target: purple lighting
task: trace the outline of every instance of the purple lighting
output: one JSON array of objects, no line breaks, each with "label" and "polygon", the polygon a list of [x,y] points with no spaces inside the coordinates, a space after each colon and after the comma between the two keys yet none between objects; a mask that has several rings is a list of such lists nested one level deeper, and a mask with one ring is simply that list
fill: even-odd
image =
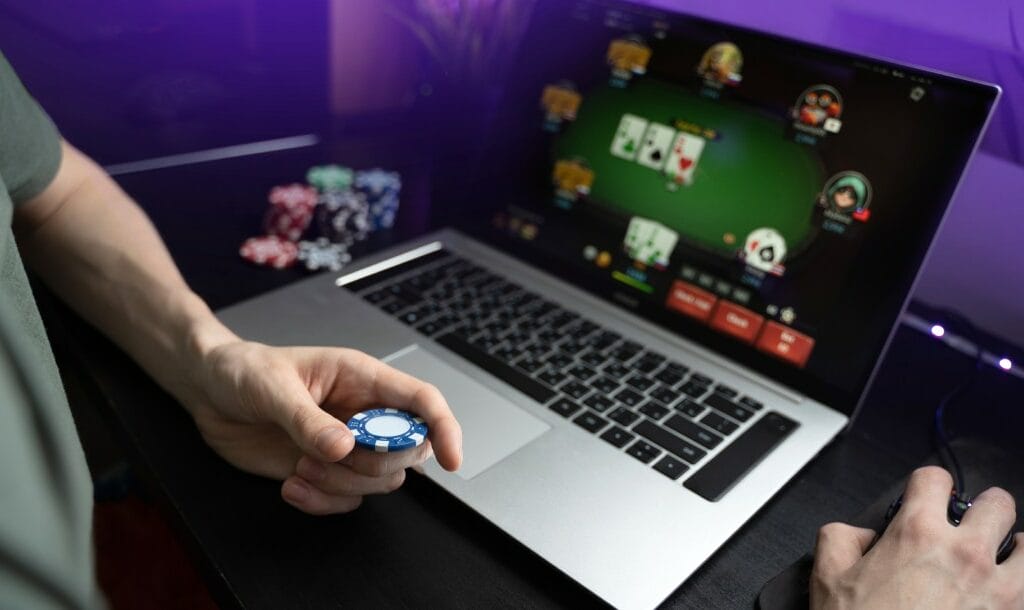
[{"label": "purple lighting", "polygon": [[937,338],[943,337],[945,333],[944,327],[938,324],[934,324],[931,328],[930,331],[933,336]]},{"label": "purple lighting", "polygon": [[1003,370],[1008,371],[1012,368],[1012,363],[1010,359],[1005,357],[1000,359],[998,363]]}]

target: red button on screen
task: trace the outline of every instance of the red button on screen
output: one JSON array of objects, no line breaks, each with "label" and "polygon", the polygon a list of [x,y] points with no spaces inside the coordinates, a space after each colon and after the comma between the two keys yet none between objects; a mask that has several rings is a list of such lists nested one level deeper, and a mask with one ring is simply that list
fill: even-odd
[{"label": "red button on screen", "polygon": [[713,315],[710,323],[713,328],[752,344],[764,321],[762,317],[747,309],[726,301],[720,301]]},{"label": "red button on screen", "polygon": [[804,366],[814,346],[814,339],[783,325],[773,322],[768,322],[757,343],[759,349],[777,357],[792,363],[799,367]]},{"label": "red button on screen", "polygon": [[710,315],[717,299],[713,294],[683,281],[675,280],[669,293],[666,303],[667,307],[693,317],[701,321],[706,321]]}]

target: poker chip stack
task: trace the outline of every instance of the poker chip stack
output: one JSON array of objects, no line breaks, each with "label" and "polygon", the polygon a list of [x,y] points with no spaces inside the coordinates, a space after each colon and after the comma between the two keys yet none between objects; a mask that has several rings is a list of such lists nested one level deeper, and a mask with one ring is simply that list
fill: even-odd
[{"label": "poker chip stack", "polygon": [[399,207],[399,196],[401,188],[401,178],[397,172],[389,172],[379,168],[358,172],[355,177],[354,185],[357,191],[364,194],[369,204],[370,230],[388,229],[392,227]]},{"label": "poker chip stack", "polygon": [[[378,168],[359,172],[337,165],[311,167],[305,176],[309,185],[295,184],[273,187],[268,196],[270,207],[264,219],[265,236],[246,239],[239,251],[242,257],[256,264],[281,269],[289,267],[299,261],[309,270],[329,269],[335,272],[352,260],[347,248],[364,239],[373,231],[392,227],[398,210],[401,181],[399,174]],[[311,225],[315,228],[315,238],[300,241]]]}]

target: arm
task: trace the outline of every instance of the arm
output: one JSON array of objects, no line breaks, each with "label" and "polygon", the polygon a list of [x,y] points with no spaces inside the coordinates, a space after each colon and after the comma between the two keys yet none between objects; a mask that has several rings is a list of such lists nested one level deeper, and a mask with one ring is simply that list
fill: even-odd
[{"label": "arm", "polygon": [[[453,471],[461,461],[461,431],[438,390],[355,350],[319,348],[274,348],[241,340],[219,322],[202,300],[188,288],[147,216],[94,162],[65,142],[58,175],[44,191],[18,208],[13,226],[25,261],[64,301],[111,338],[187,408],[207,442],[228,461],[249,472],[286,480],[282,490],[284,498],[307,512],[323,513],[354,509],[362,495],[392,490],[404,479],[404,468],[424,461],[435,448],[440,465]],[[423,415],[431,429],[431,440],[415,451],[404,452],[390,461],[371,453],[353,452],[354,441],[343,421],[356,412],[380,404],[405,408]]]}]

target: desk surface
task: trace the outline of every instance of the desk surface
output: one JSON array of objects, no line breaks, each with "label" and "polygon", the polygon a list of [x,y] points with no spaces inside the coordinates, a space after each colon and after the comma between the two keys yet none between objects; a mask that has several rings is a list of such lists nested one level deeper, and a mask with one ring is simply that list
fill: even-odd
[{"label": "desk surface", "polygon": [[[216,599],[225,607],[268,608],[317,608],[337,606],[548,607],[591,605],[597,602],[587,592],[425,478],[411,475],[403,489],[384,497],[371,497],[353,514],[323,518],[303,515],[280,501],[277,483],[241,473],[220,460],[202,441],[187,415],[118,350],[90,328],[65,312],[47,322],[60,327],[67,344],[65,367],[78,367],[94,380],[101,409],[119,435],[142,476],[191,550]],[[811,547],[818,526],[831,520],[851,518],[930,453],[931,414],[937,399],[971,367],[969,361],[906,327],[900,331],[861,416],[851,430],[829,446],[668,600],[667,607],[750,607],[764,583]],[[216,308],[297,280],[301,271],[278,272],[250,267],[235,254],[240,240],[257,232],[267,186],[300,178],[309,165],[346,156],[316,148],[276,155],[120,177],[121,184],[147,208],[193,288]],[[1024,413],[1009,401],[1023,390],[1021,382],[991,370],[952,415],[953,427],[965,435],[982,436],[1008,446],[1017,442],[1009,430],[1020,429]],[[405,209],[395,232],[375,237],[365,248],[379,247],[426,228],[425,203],[418,203],[419,217],[408,213],[412,201],[425,200],[430,188],[427,169],[406,161],[378,156],[359,166],[378,165],[403,170]]]}]

